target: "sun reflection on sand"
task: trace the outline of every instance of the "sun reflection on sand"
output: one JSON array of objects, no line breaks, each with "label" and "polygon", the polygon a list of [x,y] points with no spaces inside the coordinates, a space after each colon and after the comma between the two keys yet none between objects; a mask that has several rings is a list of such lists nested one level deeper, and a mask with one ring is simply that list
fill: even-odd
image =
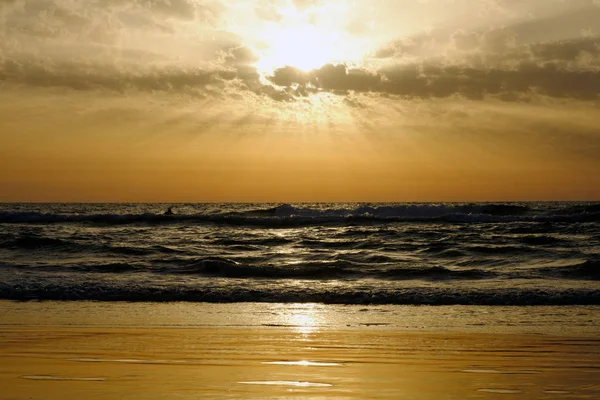
[{"label": "sun reflection on sand", "polygon": [[261,364],[270,365],[281,365],[302,366],[326,367],[339,366],[343,364],[335,362],[319,362],[304,360],[299,361],[278,361],[264,362]]},{"label": "sun reflection on sand", "polygon": [[318,308],[316,304],[305,303],[307,304],[298,304],[292,305],[281,311],[280,315],[284,320],[283,322],[291,327],[293,331],[302,334],[305,339],[307,338],[308,334],[313,333],[319,330]]},{"label": "sun reflection on sand", "polygon": [[246,381],[244,382],[239,382],[240,384],[255,385],[285,386],[306,387],[329,387],[333,386],[332,384],[315,382],[293,381]]}]

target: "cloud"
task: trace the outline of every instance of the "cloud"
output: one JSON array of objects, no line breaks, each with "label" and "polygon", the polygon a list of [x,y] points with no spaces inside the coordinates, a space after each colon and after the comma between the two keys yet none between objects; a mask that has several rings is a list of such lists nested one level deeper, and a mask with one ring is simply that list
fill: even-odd
[{"label": "cloud", "polygon": [[[107,90],[118,93],[130,91],[163,91],[188,93],[196,95],[209,93],[217,95],[220,89],[226,94],[231,82],[237,80],[247,82],[258,77],[255,71],[247,68],[252,55],[242,54],[241,39],[235,34],[217,29],[213,26],[221,15],[224,6],[219,2],[210,0],[94,0],[87,2],[76,2],[65,0],[1,0],[0,5],[0,73],[0,83],[46,88],[51,87],[87,91]],[[194,29],[189,30],[192,21]]]},{"label": "cloud", "polygon": [[[319,91],[343,94],[350,92],[368,92],[418,98],[441,98],[456,95],[471,99],[482,99],[490,95],[506,100],[522,100],[534,95],[542,95],[557,98],[587,100],[598,100],[600,92],[600,70],[596,67],[598,61],[600,38],[585,38],[580,40],[539,44],[512,56],[512,66],[497,65],[451,64],[435,62],[392,63],[373,72],[363,68],[350,68],[342,64],[329,64],[308,73],[293,67],[280,68],[267,78],[271,85],[261,83],[259,73],[252,64],[257,56],[245,46],[233,47],[224,52],[222,64],[204,68],[173,64],[162,66],[154,65],[132,68],[124,65],[78,61],[50,61],[43,59],[22,60],[9,58],[0,61],[0,81],[43,87],[64,87],[76,90],[96,90],[101,89],[119,92],[131,90],[144,91],[166,91],[196,93],[207,88],[227,91],[235,81],[242,90],[264,94],[279,100],[288,100]],[[571,63],[579,59],[581,67],[575,68]],[[587,59],[581,55],[588,55],[586,67],[582,63]]]},{"label": "cloud", "polygon": [[130,90],[151,91],[181,91],[187,89],[198,89],[211,84],[216,85],[226,80],[230,80],[234,77],[226,71],[207,71],[199,69],[157,69],[149,68],[143,71],[128,71],[119,69],[113,66],[104,65],[100,66],[93,64],[89,65],[73,62],[64,62],[57,64],[20,63],[14,60],[5,60],[0,67],[0,80],[2,81],[38,87],[59,87],[77,90],[96,90],[101,89],[119,92]]},{"label": "cloud", "polygon": [[195,18],[198,5],[194,1],[186,0],[138,0],[137,3],[141,6],[146,8],[152,12],[156,12],[167,17],[177,18],[190,20]]},{"label": "cloud", "polygon": [[256,15],[260,18],[267,21],[278,22],[280,21],[282,17],[277,10],[274,2],[272,1],[266,0],[261,2],[256,6],[255,11]]},{"label": "cloud", "polygon": [[[594,101],[600,96],[600,38],[597,31],[600,9],[590,1],[576,0],[568,4],[552,0],[557,12],[524,19],[522,10],[529,10],[536,1],[486,0],[478,10],[493,10],[512,19],[512,25],[457,29],[452,25],[444,25],[393,41],[375,51],[367,66],[330,63],[308,72],[289,66],[277,69],[269,76],[261,76],[254,64],[258,61],[257,46],[246,46],[253,41],[226,30],[227,25],[219,22],[226,14],[230,5],[214,0],[98,0],[82,3],[65,0],[0,0],[0,63],[0,82],[44,88],[66,88],[79,91],[144,92],[168,92],[202,96],[266,96],[279,101],[295,101],[317,93],[329,93],[347,97],[353,93],[369,93],[374,95],[424,99],[458,96],[473,100],[482,100],[492,97],[506,101],[528,101],[535,96]],[[265,20],[278,20],[277,11],[272,1],[256,1],[251,8]],[[552,26],[559,26],[561,39],[540,41],[537,31],[542,30],[551,37]],[[307,10],[322,3],[310,0],[289,0],[298,10]],[[467,0],[460,0],[457,8],[470,4]]]},{"label": "cloud", "polygon": [[[452,63],[447,61],[425,60],[418,62],[393,62],[374,72],[364,69],[350,69],[344,65],[330,64],[307,73],[292,67],[279,68],[269,79],[273,84],[288,87],[298,85],[335,93],[356,92],[369,92],[419,98],[441,98],[456,95],[477,101],[491,95],[507,101],[516,100],[528,100],[532,96],[541,95],[556,98],[586,100],[598,100],[600,96],[600,46],[600,36],[558,42],[538,43],[518,49],[505,50],[505,57],[499,56],[484,58],[471,56],[464,58],[462,62]],[[487,36],[461,35],[461,47],[473,50],[485,42]],[[495,44],[494,49],[502,47]]]},{"label": "cloud", "polygon": [[453,95],[460,95],[470,99],[481,99],[488,95],[499,95],[505,99],[514,99],[533,94],[539,94],[559,98],[572,98],[586,100],[595,100],[599,98],[600,90],[600,71],[590,71],[572,70],[558,67],[552,63],[545,64],[523,61],[513,69],[493,68],[476,68],[469,66],[452,65],[448,66],[431,64],[411,65],[405,66],[401,65],[388,67],[380,71],[384,79],[378,91],[394,94],[424,98],[437,97],[447,97]]},{"label": "cloud", "polygon": [[545,61],[575,61],[587,55],[591,58],[596,59],[600,58],[600,37],[584,37],[582,38],[563,41],[559,41],[531,44],[530,50],[534,59]]}]

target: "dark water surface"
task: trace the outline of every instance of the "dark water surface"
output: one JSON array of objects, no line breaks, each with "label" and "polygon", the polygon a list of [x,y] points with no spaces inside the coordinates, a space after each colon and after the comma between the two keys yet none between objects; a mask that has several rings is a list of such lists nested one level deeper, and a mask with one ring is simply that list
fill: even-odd
[{"label": "dark water surface", "polygon": [[173,207],[175,215],[163,215],[169,204],[8,204],[0,204],[0,299],[34,299],[99,300],[107,301],[316,302],[347,304],[420,304],[541,305],[600,304],[600,203],[342,204],[180,204]]}]

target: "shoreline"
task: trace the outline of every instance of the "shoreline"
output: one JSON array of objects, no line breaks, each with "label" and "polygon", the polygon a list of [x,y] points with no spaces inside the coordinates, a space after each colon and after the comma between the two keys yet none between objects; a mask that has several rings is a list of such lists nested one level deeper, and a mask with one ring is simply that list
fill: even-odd
[{"label": "shoreline", "polygon": [[[595,325],[600,315],[600,307],[529,307],[525,308],[394,306],[331,306],[316,304],[226,304],[53,302],[20,303],[0,301],[0,387],[5,388],[0,399],[118,399],[206,398],[255,399],[259,398],[354,399],[482,399],[510,398],[545,399],[596,398],[600,396],[600,371],[597,366],[600,343]],[[537,326],[512,323],[516,321],[535,321],[534,311],[541,315]],[[578,322],[593,321],[578,327],[567,325]],[[487,321],[487,325],[472,325],[475,320]],[[558,319],[564,320],[564,326],[552,325]]]},{"label": "shoreline", "polygon": [[417,305],[345,305],[314,303],[251,303],[136,302],[68,301],[23,301],[0,300],[0,326],[45,326],[136,327],[209,327],[306,327],[317,329],[371,328],[434,332],[542,334],[565,336],[596,336],[600,325],[600,306],[589,305],[583,306],[562,305],[558,306],[514,306],[445,305],[441,306]]}]

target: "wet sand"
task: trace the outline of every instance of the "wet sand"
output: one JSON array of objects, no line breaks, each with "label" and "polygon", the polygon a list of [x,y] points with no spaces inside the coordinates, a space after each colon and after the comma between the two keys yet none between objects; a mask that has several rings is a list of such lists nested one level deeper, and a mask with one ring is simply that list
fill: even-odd
[{"label": "wet sand", "polygon": [[[422,326],[414,329],[405,329],[376,322],[382,319],[373,317],[373,323],[343,323],[351,320],[319,325],[301,312],[293,324],[240,324],[238,319],[210,311],[216,309],[210,305],[182,306],[201,311],[194,319],[215,319],[216,323],[190,325],[152,319],[153,325],[141,310],[162,306],[118,305],[69,303],[68,307],[84,309],[88,319],[75,315],[67,323],[57,311],[62,303],[36,303],[29,304],[0,302],[0,399],[158,399],[237,398],[246,399],[285,398],[328,399],[591,399],[600,398],[600,337],[567,329],[564,335],[533,333],[517,329],[512,332],[495,333],[465,328],[448,330]],[[297,305],[259,306],[253,307],[255,314],[275,315]],[[99,318],[112,307],[120,309],[112,318]],[[372,310],[362,308],[359,315],[368,320]],[[327,314],[328,305],[319,307],[321,317]],[[594,319],[598,310],[587,309]],[[300,305],[300,311],[312,308]]]}]

